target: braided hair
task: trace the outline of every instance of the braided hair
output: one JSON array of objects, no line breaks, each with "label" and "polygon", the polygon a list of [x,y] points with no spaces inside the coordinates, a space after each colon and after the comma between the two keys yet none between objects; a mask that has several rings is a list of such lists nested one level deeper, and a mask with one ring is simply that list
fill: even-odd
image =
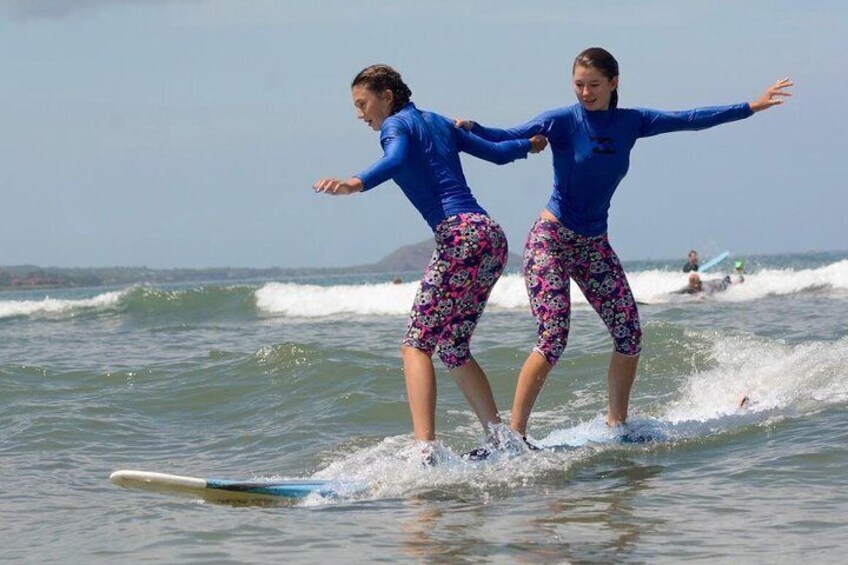
[{"label": "braided hair", "polygon": [[392,114],[394,114],[410,101],[412,93],[410,89],[404,82],[399,72],[387,65],[381,64],[376,64],[368,67],[359,72],[351,83],[351,88],[360,85],[375,93],[381,93],[387,90],[391,90],[394,95],[392,107]]}]

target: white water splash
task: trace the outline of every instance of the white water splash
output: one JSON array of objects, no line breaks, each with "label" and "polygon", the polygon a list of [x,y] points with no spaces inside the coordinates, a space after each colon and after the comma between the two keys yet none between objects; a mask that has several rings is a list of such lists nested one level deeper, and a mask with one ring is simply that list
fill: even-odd
[{"label": "white water splash", "polygon": [[834,342],[811,342],[793,345],[751,336],[717,337],[714,341],[711,354],[715,361],[713,368],[690,375],[680,392],[680,398],[668,408],[662,419],[675,423],[690,420],[705,421],[735,412],[734,406],[742,394],[750,398],[749,413],[782,410],[803,413],[818,410],[825,406],[848,403],[848,337]]},{"label": "white water splash", "polygon": [[[339,454],[339,458],[313,477],[369,485],[368,489],[355,494],[356,499],[373,499],[403,497],[419,491],[462,490],[480,497],[494,491],[527,486],[550,472],[562,473],[576,462],[601,450],[639,448],[709,437],[771,422],[778,418],[808,415],[830,406],[848,403],[848,337],[832,342],[816,342],[793,345],[754,336],[729,336],[716,333],[701,332],[700,339],[710,343],[711,368],[680,377],[681,386],[670,401],[653,416],[632,415],[625,429],[610,429],[600,414],[587,421],[553,431],[535,442],[547,450],[520,453],[506,452],[486,462],[469,462],[438,442],[433,448],[438,464],[432,467],[422,465],[423,447],[406,436],[390,437],[370,447]],[[336,501],[314,497],[306,501],[307,505],[330,504]],[[646,442],[622,442],[622,432],[631,438],[648,438]],[[743,406],[739,402],[744,395],[750,400]]]}]

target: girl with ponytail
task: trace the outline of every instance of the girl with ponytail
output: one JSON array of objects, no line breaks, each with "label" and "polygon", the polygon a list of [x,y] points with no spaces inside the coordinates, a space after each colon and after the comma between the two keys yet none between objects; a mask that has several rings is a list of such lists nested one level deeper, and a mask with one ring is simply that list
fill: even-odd
[{"label": "girl with ponytail", "polygon": [[[454,126],[453,121],[433,112],[419,110],[411,100],[411,91],[396,70],[386,65],[372,65],[358,73],[351,84],[353,101],[359,118],[379,133],[384,155],[367,169],[347,179],[323,178],[312,186],[316,192],[339,195],[368,191],[390,179],[394,180],[433,230],[436,248],[419,286],[401,348],[402,359],[415,439],[421,441],[426,464],[434,462],[432,443],[435,438],[436,381],[432,355],[437,353],[464,393],[493,444],[499,441],[498,427],[501,422],[487,377],[470,353],[470,339],[493,287],[504,269],[507,253],[507,240],[501,228],[476,201],[464,177],[459,156],[461,151],[498,164],[504,164],[543,150],[548,142],[540,134],[521,139],[490,142]],[[486,454],[485,450],[475,450],[472,455]]]},{"label": "girl with ponytail", "polygon": [[624,435],[630,395],[642,346],[642,334],[637,307],[623,268],[607,237],[607,219],[612,195],[628,171],[630,153],[637,139],[676,131],[699,130],[742,119],[782,103],[793,83],[788,78],[777,81],[753,102],[672,112],[618,107],[619,65],[606,49],[595,47],[581,52],[573,62],[572,81],[577,104],[544,112],[527,123],[508,129],[487,128],[470,121],[457,120],[457,125],[491,141],[526,139],[539,134],[546,136],[550,144],[554,169],[553,194],[528,234],[524,252],[524,275],[533,314],[538,324],[538,341],[520,371],[512,412],[511,428],[524,436],[531,410],[547,376],[565,350],[570,326],[570,279],[574,280],[607,327],[614,341],[608,372],[609,403],[606,420],[608,425],[619,427]]}]

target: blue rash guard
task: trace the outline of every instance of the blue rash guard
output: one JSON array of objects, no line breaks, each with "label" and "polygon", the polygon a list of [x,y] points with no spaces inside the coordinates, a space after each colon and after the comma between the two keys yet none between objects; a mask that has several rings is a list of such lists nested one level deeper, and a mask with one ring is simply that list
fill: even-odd
[{"label": "blue rash guard", "polygon": [[613,109],[588,112],[579,104],[544,112],[525,124],[509,129],[488,128],[475,124],[471,131],[488,140],[526,139],[540,133],[548,138],[553,157],[554,177],[553,193],[546,207],[563,225],[575,232],[590,237],[607,233],[608,212],[613,194],[629,169],[629,155],[637,139],[675,131],[694,131],[749,117],[753,114],[748,103],[717,107],[708,107],[682,111],[664,112],[648,109]]},{"label": "blue rash guard", "polygon": [[453,121],[434,113],[419,110],[410,101],[396,113],[384,120],[381,127],[380,141],[385,154],[370,167],[355,177],[361,180],[366,191],[392,178],[399,185],[406,196],[433,229],[444,219],[455,214],[473,212],[486,213],[473,196],[464,176],[459,156],[460,150],[496,164],[505,164],[527,156],[531,146],[528,139],[507,140],[498,142],[487,141],[460,128],[454,127]]}]

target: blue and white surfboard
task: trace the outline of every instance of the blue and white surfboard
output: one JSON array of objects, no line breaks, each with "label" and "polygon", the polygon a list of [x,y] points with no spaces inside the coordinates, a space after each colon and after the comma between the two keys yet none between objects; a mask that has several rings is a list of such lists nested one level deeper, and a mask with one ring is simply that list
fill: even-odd
[{"label": "blue and white surfboard", "polygon": [[702,273],[707,271],[718,264],[723,261],[730,256],[730,250],[723,252],[709,260],[699,267],[698,272]]},{"label": "blue and white surfboard", "polygon": [[261,503],[278,503],[298,500],[314,494],[324,497],[335,497],[341,494],[352,494],[366,487],[332,481],[307,479],[267,480],[242,481],[182,476],[162,473],[131,470],[119,470],[110,475],[111,482],[123,487],[191,496],[212,502]]}]

